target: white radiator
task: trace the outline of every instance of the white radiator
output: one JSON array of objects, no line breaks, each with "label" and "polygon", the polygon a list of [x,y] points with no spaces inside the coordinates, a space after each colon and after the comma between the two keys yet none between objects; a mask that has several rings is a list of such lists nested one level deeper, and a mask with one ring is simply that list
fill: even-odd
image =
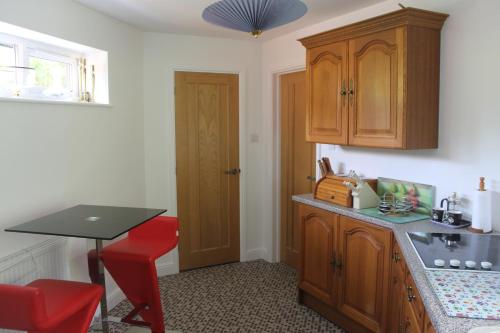
[{"label": "white radiator", "polygon": [[[39,278],[66,279],[68,275],[66,255],[66,238],[52,238],[48,240],[3,258],[0,258],[0,283],[5,284],[25,285]],[[15,332],[13,331],[0,329],[0,333]]]}]

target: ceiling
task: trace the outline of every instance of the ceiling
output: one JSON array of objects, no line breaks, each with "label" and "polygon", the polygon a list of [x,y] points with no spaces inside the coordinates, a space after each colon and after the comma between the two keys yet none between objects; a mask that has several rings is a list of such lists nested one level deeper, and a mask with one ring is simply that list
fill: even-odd
[{"label": "ceiling", "polygon": [[[207,36],[241,39],[252,39],[248,34],[214,26],[204,21],[201,17],[202,11],[216,0],[95,0],[75,0],[86,6],[94,9],[148,32],[158,32]],[[303,0],[308,7],[308,13],[303,17],[295,22],[264,32],[263,39],[271,39],[278,36],[352,11],[381,2],[384,0]]]}]

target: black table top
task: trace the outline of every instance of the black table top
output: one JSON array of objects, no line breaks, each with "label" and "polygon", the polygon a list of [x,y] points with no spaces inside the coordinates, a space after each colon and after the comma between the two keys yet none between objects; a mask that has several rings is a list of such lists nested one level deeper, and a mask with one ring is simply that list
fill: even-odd
[{"label": "black table top", "polygon": [[122,207],[83,205],[80,205],[22,224],[6,229],[7,232],[14,232],[38,234],[105,240],[111,240],[123,234],[157,216],[163,214],[167,210],[159,209],[153,209]]}]

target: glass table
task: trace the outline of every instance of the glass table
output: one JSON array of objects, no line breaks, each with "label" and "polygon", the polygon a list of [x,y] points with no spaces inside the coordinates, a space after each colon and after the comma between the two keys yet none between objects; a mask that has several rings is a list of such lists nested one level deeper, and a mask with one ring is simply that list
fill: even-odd
[{"label": "glass table", "polygon": [[[12,232],[81,238],[90,239],[94,239],[96,243],[96,249],[98,258],[103,248],[103,240],[112,240],[155,217],[167,212],[163,209],[154,209],[123,207],[84,205],[78,205],[53,214],[49,215],[6,229],[5,232]],[[100,304],[101,312],[102,332],[109,333],[109,322],[115,320],[111,320],[108,316],[104,267],[102,261],[98,260],[99,278],[99,282],[103,287],[105,291]]]}]

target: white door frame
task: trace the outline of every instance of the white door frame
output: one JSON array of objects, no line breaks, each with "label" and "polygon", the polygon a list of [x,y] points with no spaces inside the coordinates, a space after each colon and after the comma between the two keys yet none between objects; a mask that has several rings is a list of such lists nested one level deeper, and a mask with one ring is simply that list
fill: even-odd
[{"label": "white door frame", "polygon": [[[222,74],[237,74],[239,77],[239,161],[242,172],[240,175],[240,259],[241,262],[247,261],[247,255],[246,236],[247,232],[246,189],[246,175],[247,171],[246,150],[246,100],[246,70],[241,68],[224,69],[183,67],[176,67],[172,69],[170,74],[173,80],[175,90],[175,73],[180,71],[185,72],[196,72]],[[170,95],[174,97],[171,101],[173,113],[172,112],[173,135],[175,140],[175,94]],[[175,198],[175,207],[177,207],[177,185],[176,182],[172,188],[172,198]],[[175,171],[176,159],[176,151],[175,151],[173,161]],[[177,268],[178,267],[178,254],[177,256]],[[175,144],[173,149],[176,150]]]}]

